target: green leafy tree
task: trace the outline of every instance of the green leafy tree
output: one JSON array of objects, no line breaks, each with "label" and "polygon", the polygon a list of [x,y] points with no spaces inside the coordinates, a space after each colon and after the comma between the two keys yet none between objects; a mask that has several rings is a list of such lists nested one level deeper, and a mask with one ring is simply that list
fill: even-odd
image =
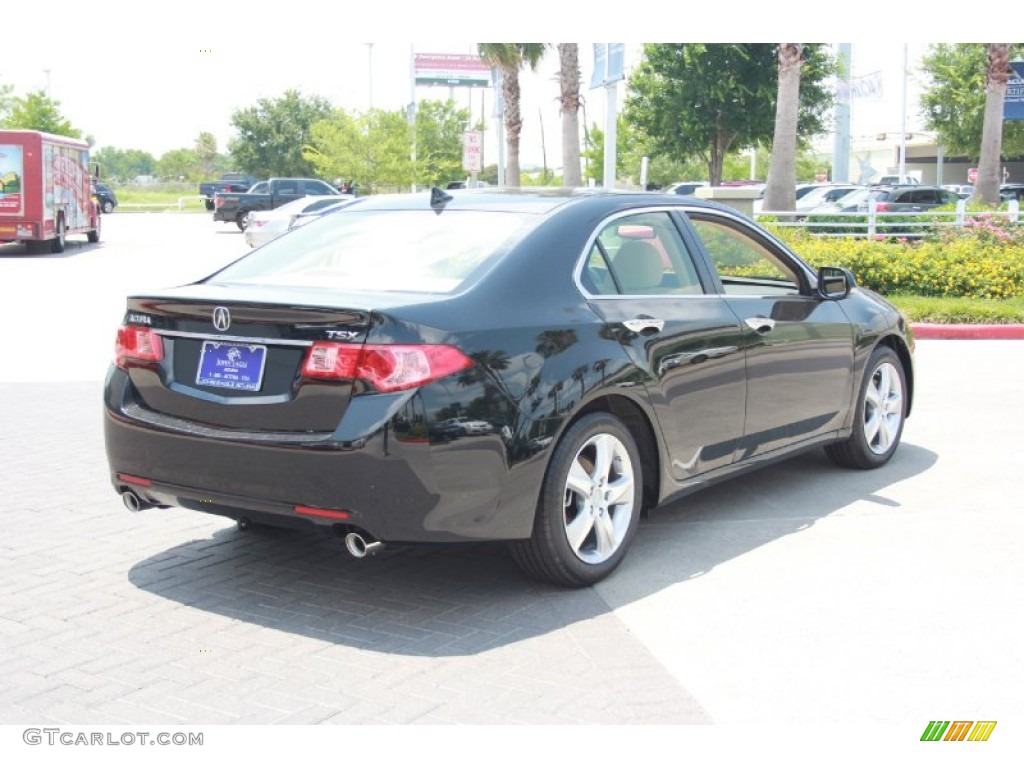
[{"label": "green leafy tree", "polygon": [[[731,149],[772,142],[778,91],[778,69],[775,44],[760,44],[648,44],[644,46],[644,58],[629,82],[626,111],[629,121],[648,138],[655,152],[680,159],[697,156],[705,160],[708,170],[707,176],[713,185],[721,181],[724,158]],[[824,131],[824,116],[832,101],[823,84],[835,67],[824,46],[817,44],[805,44],[804,49],[797,128],[798,138],[805,140]]]},{"label": "green leafy tree", "polygon": [[[966,155],[976,161],[980,156],[986,100],[988,45],[981,43],[932,45],[922,60],[922,70],[928,83],[920,98],[921,113],[926,128],[936,133],[939,141],[952,153]],[[1024,154],[1024,121],[1005,121],[1003,126],[1001,145],[1003,154],[1010,156]],[[1014,59],[1024,56],[1024,43],[1010,44],[1009,56]]]},{"label": "green leafy tree", "polygon": [[519,187],[521,183],[519,156],[522,123],[519,72],[524,66],[529,65],[531,69],[535,69],[546,48],[546,44],[534,43],[482,43],[478,45],[480,56],[489,64],[499,69],[502,74],[502,94],[504,101],[504,114],[506,145],[506,167],[505,182],[508,187]]},{"label": "green leafy tree", "polygon": [[13,98],[13,87],[8,84],[0,84],[0,126],[5,126],[7,117],[12,106]]},{"label": "green leafy tree", "polygon": [[315,175],[315,167],[305,156],[303,148],[310,144],[312,126],[319,121],[328,118],[332,111],[330,103],[322,97],[306,97],[293,88],[277,99],[263,98],[254,106],[234,111],[231,122],[238,135],[228,143],[236,168],[263,178],[275,176],[306,177]]},{"label": "green leafy tree", "polygon": [[142,150],[134,149],[127,150],[111,147],[104,147],[91,153],[91,160],[99,164],[102,178],[109,179],[128,180],[140,176],[155,175],[158,161],[151,154]]},{"label": "green leafy tree", "polygon": [[[617,119],[616,138],[616,178],[623,182],[638,178],[641,159],[644,155],[645,144],[644,140],[624,115],[620,114]],[[592,124],[586,135],[582,154],[586,176],[595,180],[596,184],[603,185],[605,132],[596,124]]]},{"label": "green leafy tree", "polygon": [[24,129],[41,131],[57,135],[81,139],[82,132],[73,126],[69,120],[60,114],[60,102],[49,97],[43,89],[29,93],[23,97],[15,97],[10,100],[8,115],[4,121],[5,127],[12,129]]},{"label": "green leafy tree", "polygon": [[202,165],[204,177],[211,178],[220,165],[221,157],[218,151],[216,138],[211,132],[202,132],[196,137],[194,150]]},{"label": "green leafy tree", "polygon": [[413,169],[411,157],[412,140],[411,131],[404,110],[388,111],[373,109],[364,114],[351,115],[339,109],[332,112],[330,116],[313,124],[309,142],[304,148],[304,157],[317,176],[328,179],[343,179],[357,183],[364,192],[390,191],[410,185],[413,179]]},{"label": "green leafy tree", "polygon": [[162,155],[156,165],[156,172],[162,178],[173,180],[184,180],[196,182],[201,181],[205,176],[204,165],[196,150],[189,148],[181,148],[166,152]]},{"label": "green leafy tree", "polygon": [[416,184],[444,186],[447,182],[465,177],[466,173],[462,167],[462,145],[463,133],[470,127],[470,110],[457,108],[453,100],[443,101],[424,101],[417,104],[416,125]]}]

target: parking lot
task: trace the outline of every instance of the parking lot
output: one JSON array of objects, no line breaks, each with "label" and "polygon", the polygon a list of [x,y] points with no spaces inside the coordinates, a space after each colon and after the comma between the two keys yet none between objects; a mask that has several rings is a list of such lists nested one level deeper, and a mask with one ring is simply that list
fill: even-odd
[{"label": "parking lot", "polygon": [[919,341],[917,400],[896,459],[874,473],[839,470],[819,451],[701,493],[661,510],[642,526],[624,566],[595,588],[571,592],[524,581],[501,546],[393,549],[359,562],[348,557],[340,543],[296,532],[238,531],[230,521],[177,509],[129,514],[109,485],[101,431],[101,388],[127,291],[197,278],[248,251],[237,229],[200,214],[112,214],[98,246],[72,241],[64,255],[28,256],[22,246],[0,246],[0,507],[6,524],[0,563],[0,723],[191,724],[245,723],[684,724],[881,727],[915,741],[931,719],[998,720],[993,738],[1022,740],[1024,665],[1018,621],[1024,576],[1020,433],[1024,422],[1024,341]]}]

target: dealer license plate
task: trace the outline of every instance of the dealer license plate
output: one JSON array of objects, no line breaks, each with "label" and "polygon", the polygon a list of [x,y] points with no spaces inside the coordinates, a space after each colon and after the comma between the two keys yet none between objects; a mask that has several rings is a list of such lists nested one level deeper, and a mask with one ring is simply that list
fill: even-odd
[{"label": "dealer license plate", "polygon": [[261,387],[267,352],[267,346],[207,340],[202,345],[196,383],[201,385],[248,391],[258,391]]}]

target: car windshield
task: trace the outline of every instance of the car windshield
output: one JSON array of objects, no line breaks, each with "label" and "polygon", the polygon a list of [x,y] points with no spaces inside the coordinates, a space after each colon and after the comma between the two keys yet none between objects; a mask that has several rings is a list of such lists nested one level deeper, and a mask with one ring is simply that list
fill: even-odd
[{"label": "car windshield", "polygon": [[534,214],[485,211],[446,211],[441,214],[429,210],[347,211],[342,215],[321,217],[285,237],[273,241],[208,278],[206,282],[299,286],[340,290],[355,290],[444,293],[458,291],[468,278],[490,258],[504,252],[537,222]]}]

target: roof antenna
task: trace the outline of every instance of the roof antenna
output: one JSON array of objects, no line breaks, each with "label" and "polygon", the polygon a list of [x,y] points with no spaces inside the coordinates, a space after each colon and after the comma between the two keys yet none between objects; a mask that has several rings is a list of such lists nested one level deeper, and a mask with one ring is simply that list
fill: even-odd
[{"label": "roof antenna", "polygon": [[453,196],[447,193],[436,186],[433,186],[431,190],[430,206],[437,210],[438,214],[442,210],[447,203],[454,199]]}]

